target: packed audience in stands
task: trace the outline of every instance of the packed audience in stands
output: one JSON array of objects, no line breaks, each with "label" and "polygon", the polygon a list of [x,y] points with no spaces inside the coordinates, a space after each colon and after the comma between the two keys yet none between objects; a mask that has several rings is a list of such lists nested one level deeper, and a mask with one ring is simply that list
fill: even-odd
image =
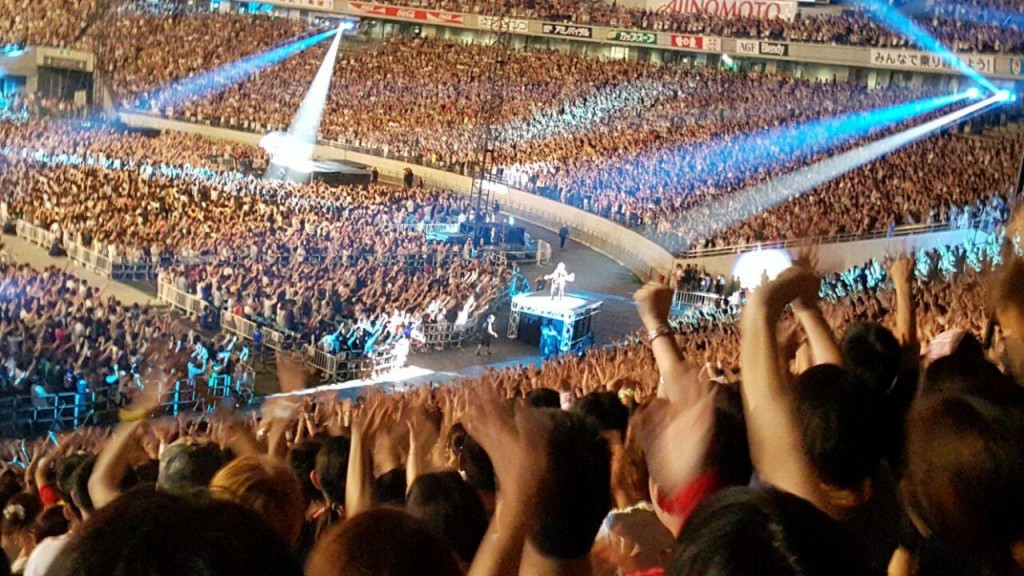
[{"label": "packed audience in stands", "polygon": [[[7,213],[57,235],[63,245],[78,244],[114,262],[150,262],[161,265],[160,280],[207,301],[218,311],[227,311],[295,336],[307,343],[322,341],[326,349],[336,353],[361,341],[360,350],[408,336],[420,324],[466,324],[497,301],[510,276],[507,268],[486,258],[474,246],[433,241],[422,231],[425,223],[460,224],[478,218],[470,200],[447,191],[411,187],[400,189],[382,186],[332,188],[320,183],[300,185],[266,181],[211,164],[214,158],[229,158],[238,165],[253,161],[258,151],[179,135],[144,136],[102,127],[90,132],[42,120],[0,128],[0,146],[12,152],[0,160]],[[112,213],[128,214],[128,218],[110,219]],[[493,218],[490,210],[480,218]]]},{"label": "packed audience in stands", "polygon": [[[144,387],[113,430],[88,428],[38,441],[3,443],[4,544],[14,568],[26,574],[557,574],[803,575],[830,574],[1021,574],[1015,550],[1022,532],[1019,485],[1024,481],[1024,406],[1020,386],[1023,261],[1000,234],[979,243],[876,262],[820,279],[806,254],[775,279],[746,294],[741,314],[702,324],[685,318],[678,332],[668,327],[672,290],[652,283],[636,292],[637,309],[648,333],[586,355],[549,361],[542,366],[507,369],[442,386],[342,400],[332,395],[266,401],[258,415],[147,419],[186,351],[156,353],[142,379]],[[278,375],[284,391],[303,388],[306,374],[282,356]],[[1024,217],[1018,215],[1005,234],[1019,240]],[[990,318],[998,323],[991,335],[985,333]]]},{"label": "packed audience in stands", "polygon": [[[738,17],[679,11],[667,0],[663,8],[649,10],[593,0],[574,2],[563,0],[524,0],[513,2],[489,0],[406,0],[395,4],[455,11],[609,26],[620,28],[822,44],[902,48],[914,47],[903,37],[884,26],[866,10],[854,4],[826,9],[803,8],[793,19]],[[200,58],[225,54],[220,48],[231,48],[232,25],[239,17],[226,14],[194,16],[179,2],[120,2],[101,0],[68,4],[9,0],[1,6],[0,41],[36,45],[110,50],[111,61],[124,65],[128,56],[143,55],[139,66],[160,74],[167,69],[158,65],[174,62],[164,58],[145,35],[155,32],[186,42],[198,31],[215,32],[209,43],[197,44],[188,61],[176,61],[173,66],[202,66]],[[1024,49],[1024,32],[1018,22],[1023,9],[1017,2],[966,1],[898,2],[928,32],[958,52],[1015,53]],[[279,23],[247,38],[267,40],[280,33],[287,37],[288,28]],[[117,42],[127,37],[131,42]]]},{"label": "packed audience in stands", "polygon": [[[497,175],[508,181],[639,229],[675,252],[799,237],[817,237],[884,232],[895,226],[953,221],[958,214],[990,211],[989,197],[1006,195],[1014,170],[1003,141],[939,136],[880,160],[767,212],[771,204],[744,202],[733,194],[817,158],[812,147],[795,154],[791,143],[769,131],[758,140],[736,139],[733,135],[863,110],[934,95],[926,90],[892,88],[870,92],[839,82],[798,81],[759,73],[740,73],[597,59],[539,51],[525,51],[511,59],[501,108]],[[195,72],[277,44],[307,30],[295,21],[227,14],[169,14],[123,8],[90,28],[85,37],[94,43],[118,96],[127,106],[261,133],[287,126],[327,47],[321,45],[257,75],[249,81],[199,101],[165,102],[157,88]],[[435,40],[394,38],[382,44],[343,51],[322,129],[325,138],[342,144],[464,172],[475,159],[494,80],[480,76],[466,82],[464,69],[486,69],[494,49]],[[723,229],[701,229],[709,210],[741,214],[744,221]],[[942,154],[942,171],[930,171],[936,147]],[[831,217],[855,208],[861,220]],[[744,161],[755,146],[768,156]],[[197,50],[189,39],[202,35],[209,39]],[[426,83],[418,70],[424,62],[432,74]],[[855,206],[849,206],[851,189],[862,190]],[[283,87],[267,97],[266,84]],[[956,190],[951,198],[936,190]],[[892,188],[901,195],[889,201]],[[1020,140],[1009,142],[1015,152]]]},{"label": "packed audience in stands", "polygon": [[[895,225],[988,220],[967,244],[868,262],[840,273],[818,275],[813,252],[799,253],[791,267],[753,289],[695,266],[674,269],[667,285],[647,284],[633,295],[644,331],[609,347],[433,386],[277,396],[244,413],[225,403],[193,415],[168,416],[160,406],[176,382],[243,369],[249,350],[233,337],[210,338],[155,309],[122,303],[65,271],[0,262],[0,395],[101,394],[120,407],[118,424],[0,441],[0,573],[67,576],[629,575],[736,576],[954,575],[1020,576],[1024,569],[1024,215],[1006,194],[1022,139],[939,135],[882,158],[778,207],[736,193],[822,156],[826,150],[787,142],[775,132],[743,135],[930,96],[925,90],[866,91],[841,84],[524,52],[509,63],[521,87],[509,87],[498,154],[503,176],[688,249],[699,246],[891,230]],[[245,174],[265,160],[259,150],[178,135],[149,136],[37,119],[43,108],[26,106],[15,122],[0,123],[0,181],[5,213],[56,234],[56,245],[83,245],[112,260],[159,263],[160,281],[206,301],[214,308],[296,334],[332,354],[406,336],[413,325],[432,320],[457,323],[497,302],[508,273],[467,246],[431,243],[423,225],[489,219],[453,193],[416,186],[343,188],[265,182]],[[2,23],[1,34],[68,45],[94,41],[124,101],[173,115],[265,132],[286,125],[297,96],[264,97],[254,82],[178,109],[152,88],[303,31],[259,22],[247,42],[248,21],[236,16],[182,16],[122,10],[109,37],[95,19],[108,8],[100,1],[54,6],[6,2],[0,9],[32,17]],[[489,84],[447,71],[450,64],[478,70],[488,49],[436,41],[395,39],[343,55],[341,95],[362,97],[359,105],[332,99],[323,125],[328,138],[460,169],[470,161]],[[653,27],[683,25],[678,21],[613,7],[537,1],[524,7],[531,15]],[[262,73],[262,81],[307,84],[321,48]],[[300,392],[310,384],[302,362],[281,353],[275,370],[281,392]],[[959,9],[947,1],[925,7],[940,19],[1016,7],[1006,0],[976,0]],[[735,297],[674,316],[673,288]],[[980,28],[956,32],[995,50],[1016,32]],[[219,26],[210,49],[181,54],[177,46]],[[488,12],[504,4],[431,2],[430,6]],[[735,217],[728,228],[689,230],[724,213]],[[802,21],[781,25],[782,35],[801,30]]]},{"label": "packed audience in stands", "polygon": [[[937,95],[933,90],[892,87],[871,91],[847,83],[801,80],[770,74],[596,59],[543,51],[517,51],[507,66],[512,68],[495,124],[499,125],[496,175],[505,181],[639,229],[675,252],[776,240],[886,232],[899,225],[956,223],[962,213],[979,216],[996,209],[1009,191],[1021,138],[969,138],[953,133],[937,135],[881,158],[787,202],[738,193],[864,141],[865,133],[842,134],[842,119],[858,120],[860,113]],[[478,148],[493,81],[482,77],[467,80],[461,70],[485,68],[495,49],[440,40],[396,37],[340,56],[321,130],[324,140],[465,173]],[[139,95],[131,102],[152,112],[261,133],[286,128],[322,58],[323,49],[312,49],[221,93],[167,105],[159,93]],[[418,70],[425,62],[432,74],[426,82]],[[266,84],[290,87],[266,93]],[[724,213],[734,215],[727,220],[710,216]]]}]

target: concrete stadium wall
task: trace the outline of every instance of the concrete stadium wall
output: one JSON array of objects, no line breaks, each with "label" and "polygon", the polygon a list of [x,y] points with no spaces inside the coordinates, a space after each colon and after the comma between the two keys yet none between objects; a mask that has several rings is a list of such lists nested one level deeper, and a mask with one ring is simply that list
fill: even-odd
[{"label": "concrete stadium wall", "polygon": [[[975,241],[983,241],[989,237],[986,233],[973,230],[957,230],[919,234],[908,236],[818,245],[819,272],[840,272],[862,264],[873,258],[935,248],[942,246],[953,246]],[[695,264],[704,267],[713,274],[731,275],[737,260],[741,253],[700,258],[676,259],[681,264]]]},{"label": "concrete stadium wall", "polygon": [[[673,264],[673,257],[667,250],[629,229],[593,214],[540,196],[498,184],[488,184],[489,188],[502,209],[526,221],[554,231],[565,225],[571,229],[571,238],[615,260],[644,280],[668,273]],[[317,145],[315,153],[318,157],[352,162],[376,167],[383,176],[400,179],[408,167],[429,186],[445,188],[467,194],[472,190],[472,178],[446,171],[360,153],[330,146]],[[197,134],[212,138],[257,146],[262,135],[134,113],[121,113],[121,118],[128,126]]]}]

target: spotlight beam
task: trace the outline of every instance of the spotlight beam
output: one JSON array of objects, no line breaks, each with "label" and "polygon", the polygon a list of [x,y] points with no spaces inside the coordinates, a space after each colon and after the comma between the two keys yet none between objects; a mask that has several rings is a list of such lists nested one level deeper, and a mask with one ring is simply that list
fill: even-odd
[{"label": "spotlight beam", "polygon": [[288,157],[294,159],[302,161],[308,161],[312,159],[314,147],[317,141],[323,113],[334,71],[334,67],[344,27],[339,25],[329,49],[300,106],[289,127],[288,134],[295,149],[288,151]]},{"label": "spotlight beam", "polygon": [[[963,100],[967,99],[967,93],[957,93],[885,107],[854,112],[834,117],[812,120],[742,135],[734,135],[681,148],[677,153],[686,157],[704,158],[703,162],[696,163],[683,175],[687,180],[696,181],[715,186],[737,185],[752,174],[807,160],[815,156],[869,135],[874,131],[901,123]],[[667,183],[677,180],[678,175],[667,173],[659,176],[660,181]]]},{"label": "spotlight beam", "polygon": [[724,215],[718,219],[692,218],[698,225],[687,231],[691,236],[702,240],[710,237],[760,213],[814,189],[821,185],[943,128],[961,122],[970,116],[1006,100],[996,95],[922,124],[789,173],[777,179],[713,201],[708,208],[707,213]]},{"label": "spotlight beam", "polygon": [[157,89],[149,99],[158,102],[160,106],[175,107],[187,101],[204,97],[221,92],[227,87],[240,81],[261,70],[276,64],[331,37],[335,31],[331,30],[311,36],[305,36],[264,52],[248,56],[240,60],[214,68],[174,82],[164,87]]},{"label": "spotlight beam", "polygon": [[997,87],[991,82],[972,68],[933,36],[923,29],[911,19],[884,0],[858,0],[875,18],[878,22],[891,30],[908,38],[922,48],[935,54],[943,59],[960,72],[992,92],[998,91]]}]

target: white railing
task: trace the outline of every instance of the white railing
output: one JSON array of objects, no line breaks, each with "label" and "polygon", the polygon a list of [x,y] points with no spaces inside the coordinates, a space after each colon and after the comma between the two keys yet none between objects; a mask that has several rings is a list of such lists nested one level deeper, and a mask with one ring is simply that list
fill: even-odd
[{"label": "white railing", "polygon": [[408,355],[408,342],[403,341],[366,355],[360,351],[352,351],[333,354],[327,352],[312,344],[304,345],[304,354],[307,365],[322,373],[327,380],[344,381],[370,377],[388,372],[394,369],[404,366]]},{"label": "white railing", "polygon": [[899,237],[963,229],[977,228],[985,219],[976,219],[968,220],[964,219],[953,222],[898,226],[890,230],[880,230],[864,233],[847,233],[831,236],[826,236],[807,238],[794,238],[785,240],[767,241],[758,243],[696,249],[690,250],[681,254],[680,258],[688,259],[737,254],[758,250],[791,248],[812,245],[845,243],[891,237]]},{"label": "white railing", "polygon": [[16,222],[16,232],[17,236],[42,247],[49,250],[54,240],[58,235],[21,219]]},{"label": "white railing", "polygon": [[167,282],[158,282],[158,299],[168,303],[173,307],[190,315],[201,315],[205,308],[211,305],[198,297],[179,290]]},{"label": "white railing", "polygon": [[304,353],[307,364],[330,377],[337,375],[339,365],[344,357],[341,355],[333,355],[313,345],[307,344],[304,348]]},{"label": "white railing", "polygon": [[[226,311],[221,314],[220,322],[222,330],[235,334],[249,341],[254,341],[253,335],[257,327],[257,323],[237,315]],[[260,330],[264,336],[264,344],[269,348],[276,351],[281,351],[285,342],[287,341],[287,337],[285,333],[263,326]]]},{"label": "white railing", "polygon": [[715,306],[719,304],[723,297],[715,293],[698,292],[676,291],[673,298],[672,309],[679,309],[691,307],[704,308]]},{"label": "white railing", "polygon": [[87,269],[95,272],[106,277],[114,277],[114,266],[110,258],[104,256],[97,252],[88,249],[74,242],[69,242],[66,247],[68,257],[79,263]]},{"label": "white railing", "polygon": [[424,348],[442,349],[452,345],[459,346],[473,335],[482,315],[478,314],[464,323],[459,325],[448,322],[442,322],[430,324],[423,324],[414,330],[412,337],[414,341]]},{"label": "white railing", "polygon": [[[77,242],[70,241],[65,243],[64,247],[68,257],[86,269],[108,278],[117,279],[141,279],[155,276],[157,264],[149,262],[123,262],[115,263],[111,258],[91,249],[86,248]],[[16,225],[16,232],[18,236],[49,251],[54,241],[61,238],[61,234],[52,232],[23,220],[17,220]]]}]

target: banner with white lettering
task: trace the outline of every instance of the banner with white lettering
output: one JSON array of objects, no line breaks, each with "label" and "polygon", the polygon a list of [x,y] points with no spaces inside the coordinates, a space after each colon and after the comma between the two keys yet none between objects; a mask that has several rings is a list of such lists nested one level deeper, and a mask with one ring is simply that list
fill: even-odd
[{"label": "banner with white lettering", "polygon": [[782,57],[788,56],[788,44],[777,42],[768,42],[762,41],[759,45],[759,51],[760,55]]},{"label": "banner with white lettering", "polygon": [[593,31],[591,27],[566,24],[544,22],[542,25],[542,32],[548,35],[572,38],[584,38],[589,39],[593,37]]},{"label": "banner with white lettering", "polygon": [[[903,50],[871,49],[870,54],[871,65],[882,67],[924,71],[955,71],[956,69],[947,59],[933,53]],[[967,54],[957,54],[958,58],[979,73],[988,74],[995,72],[995,57],[991,55]]]},{"label": "banner with white lettering", "polygon": [[789,56],[789,45],[785,43],[750,40],[737,40],[735,53],[741,55],[763,56],[774,57],[785,57]]},{"label": "banner with white lettering", "polygon": [[672,34],[671,39],[671,45],[676,48],[687,50],[720,53],[722,50],[722,39],[718,37]]},{"label": "banner with white lettering", "polygon": [[657,34],[653,32],[625,30],[609,30],[607,33],[607,40],[626,43],[652,45],[657,44]]},{"label": "banner with white lettering", "polygon": [[316,9],[321,10],[334,10],[334,0],[268,0],[269,3],[300,8]]},{"label": "banner with white lettering", "polygon": [[440,11],[398,7],[361,2],[348,2],[354,11],[370,16],[385,17],[452,25],[465,25],[463,14]]},{"label": "banner with white lettering", "polygon": [[478,29],[500,32],[527,33],[528,29],[528,20],[505,18],[489,16],[479,16],[477,25]]},{"label": "banner with white lettering", "polygon": [[790,0],[647,0],[647,9],[664,13],[697,13],[712,16],[728,18],[745,18],[793,20],[798,12],[798,2]]}]

